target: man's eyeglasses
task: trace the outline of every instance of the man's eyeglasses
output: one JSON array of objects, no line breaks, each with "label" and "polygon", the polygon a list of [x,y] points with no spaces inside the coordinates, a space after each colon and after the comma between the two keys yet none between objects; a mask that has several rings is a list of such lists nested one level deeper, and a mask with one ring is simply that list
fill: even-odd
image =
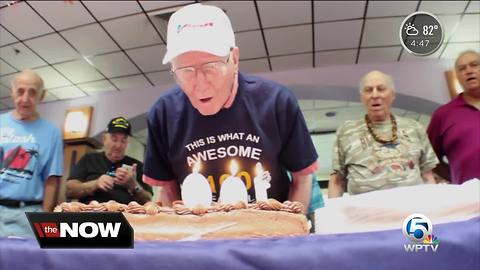
[{"label": "man's eyeglasses", "polygon": [[205,63],[197,67],[191,66],[183,67],[169,71],[175,77],[177,81],[184,83],[189,82],[196,80],[197,76],[197,71],[203,72],[202,73],[207,80],[214,79],[221,71],[226,65],[229,61],[231,53],[229,53],[225,60],[222,60]]}]

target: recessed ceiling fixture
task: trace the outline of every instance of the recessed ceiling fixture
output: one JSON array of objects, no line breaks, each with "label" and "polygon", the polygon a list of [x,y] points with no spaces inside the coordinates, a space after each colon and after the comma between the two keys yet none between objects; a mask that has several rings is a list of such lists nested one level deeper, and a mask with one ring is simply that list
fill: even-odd
[{"label": "recessed ceiling fixture", "polygon": [[328,117],[334,117],[337,113],[334,111],[328,111],[330,112],[326,112],[325,115]]}]

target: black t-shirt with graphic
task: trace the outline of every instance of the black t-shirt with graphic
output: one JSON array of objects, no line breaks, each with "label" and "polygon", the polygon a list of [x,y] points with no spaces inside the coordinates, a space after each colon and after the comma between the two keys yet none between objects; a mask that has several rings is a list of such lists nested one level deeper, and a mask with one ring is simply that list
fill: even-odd
[{"label": "black t-shirt with graphic", "polygon": [[[120,161],[114,163],[107,159],[104,152],[100,152],[98,153],[89,153],[85,154],[73,168],[68,179],[75,179],[84,182],[92,181],[100,177],[101,175],[106,174],[114,177],[116,169],[124,164],[129,165],[137,164],[137,182],[146,190],[152,193],[152,187],[142,181],[143,167],[142,162],[130,157],[126,156]],[[127,204],[132,201],[135,201],[134,197],[128,191],[126,187],[115,184],[112,190],[106,192],[98,189],[93,195],[81,198],[79,201],[84,203],[88,203],[93,200],[97,200],[99,202],[106,202],[110,200],[114,200],[121,203]]]},{"label": "black t-shirt with graphic", "polygon": [[295,172],[306,168],[314,163],[318,157],[296,99],[289,89],[274,82],[257,77],[239,74],[239,89],[234,102],[229,109],[223,109],[213,116],[203,116],[194,108],[180,88],[173,89],[159,98],[148,113],[148,139],[145,163],[145,175],[156,180],[176,180],[182,182],[186,176],[192,172],[192,166],[197,159],[201,160],[201,174],[205,176],[210,183],[214,200],[218,199],[221,182],[230,175],[230,160],[235,160],[240,168],[237,176],[244,181],[248,191],[250,203],[255,200],[255,194],[253,180],[255,176],[255,164],[260,161],[264,169],[269,171],[272,177],[271,186],[267,191],[269,197],[282,201],[287,200],[290,182],[286,170]]}]

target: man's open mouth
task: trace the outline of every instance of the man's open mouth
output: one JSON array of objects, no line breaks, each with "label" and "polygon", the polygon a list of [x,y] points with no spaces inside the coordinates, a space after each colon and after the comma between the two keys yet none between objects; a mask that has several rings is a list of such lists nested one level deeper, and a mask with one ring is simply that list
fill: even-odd
[{"label": "man's open mouth", "polygon": [[471,78],[467,78],[466,81],[468,82],[474,80],[476,80],[476,77],[469,77]]},{"label": "man's open mouth", "polygon": [[205,103],[209,102],[212,98],[213,97],[208,97],[210,98],[202,98],[201,97],[200,102]]}]

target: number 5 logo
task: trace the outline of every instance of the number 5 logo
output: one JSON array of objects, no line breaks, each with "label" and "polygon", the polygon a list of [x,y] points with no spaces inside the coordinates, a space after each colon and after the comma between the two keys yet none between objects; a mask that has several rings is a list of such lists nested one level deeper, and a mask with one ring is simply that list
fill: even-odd
[{"label": "number 5 logo", "polygon": [[422,242],[425,237],[432,234],[432,223],[425,215],[416,213],[408,216],[403,223],[402,229],[403,233],[408,240],[415,242]]}]

